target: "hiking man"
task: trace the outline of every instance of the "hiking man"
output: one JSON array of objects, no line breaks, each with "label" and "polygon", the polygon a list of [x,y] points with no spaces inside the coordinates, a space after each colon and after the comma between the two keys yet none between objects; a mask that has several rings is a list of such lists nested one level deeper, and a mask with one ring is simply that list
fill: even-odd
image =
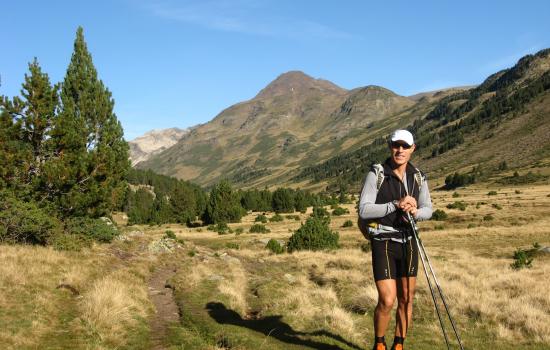
[{"label": "hiking man", "polygon": [[418,250],[407,218],[407,212],[417,220],[426,220],[432,216],[432,204],[425,176],[409,162],[415,147],[413,136],[408,130],[395,130],[389,140],[390,157],[382,164],[375,164],[367,176],[361,194],[359,206],[359,226],[364,235],[370,239],[372,250],[372,266],[378,294],[378,301],[374,315],[375,344],[373,350],[386,350],[385,333],[391,318],[391,311],[396,298],[398,302],[395,335],[391,350],[402,350],[407,331],[412,321],[412,306],[415,290],[418,265]]}]

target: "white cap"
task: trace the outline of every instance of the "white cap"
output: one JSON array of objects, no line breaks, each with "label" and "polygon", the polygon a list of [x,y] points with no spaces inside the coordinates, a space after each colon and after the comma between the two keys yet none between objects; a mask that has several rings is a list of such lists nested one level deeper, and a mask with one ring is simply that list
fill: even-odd
[{"label": "white cap", "polygon": [[392,134],[390,138],[391,142],[402,141],[406,142],[411,147],[414,143],[413,135],[408,131],[406,130],[397,130],[392,133]]}]

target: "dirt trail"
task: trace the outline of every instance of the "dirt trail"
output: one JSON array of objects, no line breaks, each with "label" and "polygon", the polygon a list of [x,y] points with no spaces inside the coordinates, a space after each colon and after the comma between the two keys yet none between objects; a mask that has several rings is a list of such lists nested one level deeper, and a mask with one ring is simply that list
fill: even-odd
[{"label": "dirt trail", "polygon": [[166,265],[160,265],[154,272],[149,282],[148,294],[150,299],[154,305],[156,312],[150,321],[151,343],[151,349],[156,350],[166,349],[165,339],[171,326],[178,323],[180,318],[179,311],[174,299],[173,292],[171,288],[166,287],[167,281],[174,275],[176,270],[174,266]]}]

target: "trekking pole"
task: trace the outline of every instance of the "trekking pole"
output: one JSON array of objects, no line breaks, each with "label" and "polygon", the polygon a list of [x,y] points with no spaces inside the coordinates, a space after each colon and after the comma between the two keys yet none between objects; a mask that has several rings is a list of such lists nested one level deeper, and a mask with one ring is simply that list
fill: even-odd
[{"label": "trekking pole", "polygon": [[[427,270],[427,266],[424,255],[424,252],[419,248],[419,254],[421,258],[423,267],[434,304],[446,344],[448,350],[450,350],[450,346],[449,341],[440,312],[437,302],[434,289]],[[418,247],[420,246],[419,240],[414,222],[410,214],[406,213],[412,228],[414,237]]]},{"label": "trekking pole", "polygon": [[[431,273],[442,301],[444,305],[445,310],[450,321],[455,335],[459,344],[461,350],[465,350],[464,349],[462,342],[457,330],[454,320],[452,316],[445,297],[441,287],[439,283],[434,269],[424,247],[423,242],[419,239],[416,224],[410,213],[407,213],[407,216],[412,228],[415,239],[417,243],[422,260],[424,268],[427,277],[428,279],[428,272],[427,274],[424,258],[427,262]],[[447,347],[449,348],[448,340],[445,331],[443,327],[443,323],[441,323],[444,335],[447,343]],[[435,304],[435,297],[434,302]],[[437,305],[436,308],[437,311]],[[439,317],[439,311],[438,314]]]}]

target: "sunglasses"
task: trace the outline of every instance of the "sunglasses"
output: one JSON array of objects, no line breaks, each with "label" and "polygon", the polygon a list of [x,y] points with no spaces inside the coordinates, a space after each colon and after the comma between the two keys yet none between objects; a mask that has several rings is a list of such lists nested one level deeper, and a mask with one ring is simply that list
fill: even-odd
[{"label": "sunglasses", "polygon": [[409,149],[413,146],[405,143],[397,142],[391,142],[390,144],[391,148],[398,149],[401,147],[404,149]]}]

